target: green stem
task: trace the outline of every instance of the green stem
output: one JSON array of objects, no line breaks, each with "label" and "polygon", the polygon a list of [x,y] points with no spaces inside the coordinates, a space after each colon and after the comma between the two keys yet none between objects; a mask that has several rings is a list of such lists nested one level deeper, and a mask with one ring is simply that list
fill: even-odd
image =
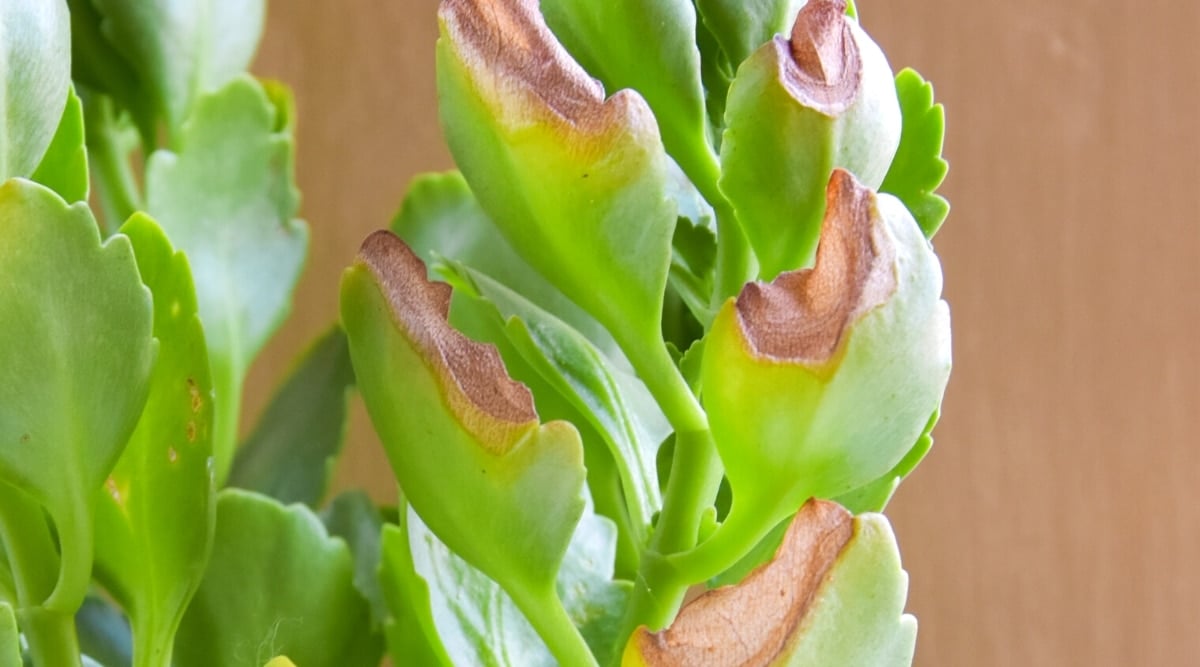
[{"label": "green stem", "polygon": [[132,667],[171,667],[174,631],[168,632],[160,631],[157,624],[147,623],[140,624],[135,622],[132,633],[134,641]]},{"label": "green stem", "polygon": [[622,348],[639,377],[662,410],[675,432],[708,431],[707,416],[676,366],[659,337],[649,336],[650,343],[645,343],[641,340],[629,342],[619,341]]},{"label": "green stem", "polygon": [[706,581],[717,576],[733,567],[763,540],[767,535],[786,515],[771,503],[763,502],[739,502],[736,497],[727,518],[710,538],[693,549],[668,555],[665,559],[673,578],[691,582]]},{"label": "green stem", "polygon": [[81,663],[80,652],[74,619],[73,615],[40,608],[20,610],[17,614],[21,630],[28,641],[34,667],[78,667]]},{"label": "green stem", "polygon": [[598,663],[584,639],[570,618],[552,586],[549,590],[533,591],[509,591],[514,601],[546,644],[551,653],[560,665],[575,667],[598,667]]},{"label": "green stem", "polygon": [[142,208],[141,195],[129,161],[129,150],[122,145],[111,99],[102,96],[92,104],[95,108],[87,116],[89,162],[91,166],[99,202],[107,228],[113,232],[134,212]]}]

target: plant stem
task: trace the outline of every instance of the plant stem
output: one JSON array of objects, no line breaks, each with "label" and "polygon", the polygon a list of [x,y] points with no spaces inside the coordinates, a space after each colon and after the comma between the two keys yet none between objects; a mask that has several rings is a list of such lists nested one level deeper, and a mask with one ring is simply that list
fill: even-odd
[{"label": "plant stem", "polygon": [[134,643],[132,661],[133,667],[171,667],[174,631],[168,632],[159,631],[157,624],[134,622],[132,635]]},{"label": "plant stem", "polygon": [[622,348],[636,372],[676,432],[708,431],[707,417],[699,403],[674,363],[660,337],[649,336],[654,342],[645,343],[641,340],[629,342],[619,341]]},{"label": "plant stem", "polygon": [[598,663],[587,644],[570,618],[552,586],[547,590],[536,591],[514,590],[509,591],[514,601],[546,644],[551,653],[560,665],[575,667],[598,667]]},{"label": "plant stem", "polygon": [[74,619],[73,615],[53,611],[38,607],[19,611],[17,615],[19,620],[21,631],[27,637],[34,667],[78,667],[81,663],[80,652]]},{"label": "plant stem", "polygon": [[122,146],[111,98],[99,97],[89,106],[94,107],[87,116],[89,162],[91,166],[100,206],[107,230],[114,231],[134,212],[142,207],[139,188],[129,162],[129,151]]}]

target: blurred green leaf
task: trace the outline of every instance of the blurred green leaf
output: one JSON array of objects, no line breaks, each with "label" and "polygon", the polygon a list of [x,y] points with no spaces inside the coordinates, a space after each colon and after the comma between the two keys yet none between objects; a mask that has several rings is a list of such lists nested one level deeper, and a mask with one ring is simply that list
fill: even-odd
[{"label": "blurred green leaf", "polygon": [[27,177],[33,173],[51,142],[63,113],[70,85],[70,29],[68,11],[64,0],[4,0],[0,25],[0,123],[0,182],[13,177]]},{"label": "blurred green leaf", "polygon": [[54,190],[69,203],[88,200],[89,182],[87,155],[85,144],[83,111],[80,100],[73,88],[68,91],[68,100],[58,127],[38,166],[30,178]]},{"label": "blurred green leaf", "polygon": [[16,588],[13,579],[3,541],[3,539],[0,539],[0,602],[7,602],[14,605],[16,604]]},{"label": "blurred green leaf", "polygon": [[914,70],[905,68],[896,77],[895,81],[903,119],[903,125],[899,149],[879,190],[898,197],[912,213],[928,239],[934,236],[949,213],[949,204],[946,199],[934,193],[948,172],[948,163],[941,157],[945,130],[944,109],[942,104],[934,102],[933,87]]},{"label": "blurred green leaf", "polygon": [[126,618],[112,605],[97,596],[89,595],[75,616],[75,623],[81,651],[90,656],[105,667],[130,667],[133,659],[133,643],[130,625]]},{"label": "blurred green leaf", "polygon": [[176,628],[203,575],[208,560],[215,520],[215,494],[212,465],[213,394],[204,334],[198,317],[195,292],[187,257],[174,249],[157,224],[145,214],[136,214],[120,230],[132,242],[142,279],[154,298],[154,334],[159,342],[159,353],[143,414],[121,457],[98,495],[95,575],[125,610],[131,621],[138,664],[169,662]]},{"label": "blurred green leaf", "polygon": [[383,520],[373,501],[363,491],[347,491],[335,497],[329,505],[321,511],[320,516],[331,536],[343,539],[349,547],[354,560],[354,585],[370,604],[373,627],[380,627],[387,616],[387,609],[378,579],[381,556],[381,532],[384,525]]},{"label": "blurred green leaf", "polygon": [[190,119],[183,125],[177,153],[161,149],[150,156],[146,169],[146,207],[178,248],[187,254],[195,280],[200,315],[208,343],[217,400],[214,421],[214,452],[217,483],[222,484],[231,465],[238,424],[243,378],[252,360],[289,311],[292,292],[303,264],[308,242],[307,226],[294,218],[300,200],[294,184],[293,139],[290,133],[276,131],[278,111],[259,83],[247,77],[238,77],[218,92],[200,98]]},{"label": "blurred green leaf", "polygon": [[382,639],[371,630],[369,606],[353,585],[354,562],[344,541],[330,537],[317,517],[304,505],[283,506],[264,496],[235,489],[225,489],[218,494],[217,528],[211,562],[200,587],[180,626],[175,653],[177,667],[211,667],[215,665],[262,665],[276,655],[288,655],[297,665],[377,666],[382,653]]},{"label": "blurred green leaf", "polygon": [[0,313],[0,379],[0,480],[9,482],[46,508],[57,530],[63,558],[58,584],[45,606],[60,613],[74,613],[86,594],[93,561],[93,518],[101,486],[118,459],[143,409],[157,345],[151,336],[152,318],[151,295],[141,282],[129,240],[119,235],[101,244],[97,225],[84,204],[68,207],[56,193],[28,181],[10,180],[0,187],[0,283]]},{"label": "blurred green leaf", "polygon": [[101,16],[101,32],[110,45],[118,51],[137,73],[146,92],[155,101],[158,111],[172,130],[181,126],[200,94],[219,89],[248,67],[257,48],[264,22],[265,0],[141,0],[137,2],[122,0],[90,0]]},{"label": "blurred green leaf", "polygon": [[9,604],[4,601],[0,600],[0,665],[6,665],[16,667],[22,665],[22,657],[20,639],[13,609]]},{"label": "blurred green leaf", "polygon": [[805,0],[695,0],[695,4],[705,25],[720,46],[725,57],[735,70],[752,53],[775,35],[787,32],[800,8],[805,4]]},{"label": "blurred green leaf", "polygon": [[344,333],[336,325],[316,341],[303,356],[267,407],[254,430],[237,451],[227,485],[267,494],[284,503],[301,502],[316,508],[324,498],[345,438],[349,397],[354,384],[354,374]]}]

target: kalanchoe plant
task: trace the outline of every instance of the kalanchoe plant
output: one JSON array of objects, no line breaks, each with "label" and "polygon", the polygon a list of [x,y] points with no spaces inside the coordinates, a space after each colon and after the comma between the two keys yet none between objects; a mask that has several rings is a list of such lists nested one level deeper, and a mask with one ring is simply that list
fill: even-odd
[{"label": "kalanchoe plant", "polygon": [[[904,612],[908,582],[883,507],[928,451],[950,368],[949,318],[931,238],[945,218],[942,111],[925,80],[909,69],[896,75],[846,0],[442,0],[437,55],[440,117],[459,171],[417,177],[390,228],[370,235],[342,280],[340,320],[303,355],[245,441],[237,446],[242,385],[248,366],[285,316],[308,243],[293,179],[294,110],[286,87],[245,75],[262,27],[263,0],[129,3],[106,0],[9,0],[0,12],[0,344],[0,666],[378,665],[387,651],[396,665],[910,665],[917,622]],[[359,491],[325,499],[353,389],[361,394],[399,485],[399,507],[380,507]]]}]

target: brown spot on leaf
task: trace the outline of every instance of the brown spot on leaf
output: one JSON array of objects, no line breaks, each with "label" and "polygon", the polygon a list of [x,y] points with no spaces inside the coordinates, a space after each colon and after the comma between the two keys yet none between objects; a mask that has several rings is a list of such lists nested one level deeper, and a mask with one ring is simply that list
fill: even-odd
[{"label": "brown spot on leaf", "polygon": [[105,483],[105,488],[113,499],[118,505],[123,505],[124,503],[123,497],[116,481],[113,477],[108,477]]},{"label": "brown spot on leaf", "polygon": [[849,21],[846,17],[846,0],[810,0],[800,11],[792,29],[790,41],[777,36],[773,43],[779,63],[781,80],[792,96],[805,105],[832,116],[842,113],[852,104],[861,86],[862,74],[861,56]]},{"label": "brown spot on leaf", "polygon": [[20,436],[19,441],[20,444],[26,444],[31,441],[31,436],[28,432]]},{"label": "brown spot on leaf", "polygon": [[201,393],[195,381],[190,376],[186,380],[189,392],[191,404],[191,409],[193,413],[199,413],[203,403]]},{"label": "brown spot on leaf", "polygon": [[772,561],[755,570],[740,584],[709,591],[685,606],[669,629],[653,635],[641,627],[632,639],[646,664],[655,667],[704,665],[708,667],[758,667],[772,664],[788,644],[841,552],[853,536],[853,520],[850,514],[836,503],[814,499],[807,502],[794,519]]},{"label": "brown spot on leaf", "polygon": [[538,418],[529,389],[509,377],[495,346],[472,341],[450,326],[447,320],[451,293],[449,284],[428,281],[425,263],[403,242],[389,231],[376,231],[364,241],[359,254],[360,261],[368,268],[390,306],[394,322],[440,380],[451,408],[464,426],[484,444],[503,450],[511,445],[514,437],[537,425]]},{"label": "brown spot on leaf", "polygon": [[485,89],[484,98],[501,108],[497,120],[524,125],[529,121],[554,124],[595,135],[603,135],[622,128],[632,121],[657,129],[652,114],[642,98],[631,90],[622,90],[606,101],[603,86],[589,75],[568,53],[545,24],[536,0],[444,0],[439,9],[439,16],[456,51],[478,86]]},{"label": "brown spot on leaf", "polygon": [[746,285],[737,299],[736,306],[741,328],[754,352],[761,357],[815,365],[823,364],[833,357],[848,326],[871,309],[885,302],[896,289],[895,249],[876,208],[875,195],[845,170],[835,169],[827,189],[827,205],[814,267],[780,274],[772,283],[755,282]]},{"label": "brown spot on leaf", "polygon": [[174,447],[167,447],[167,456],[169,463],[175,463],[178,459],[178,453]]},{"label": "brown spot on leaf", "polygon": [[185,429],[188,442],[195,442],[196,437],[197,433],[197,428],[196,424],[194,420],[189,420],[186,425]]}]

